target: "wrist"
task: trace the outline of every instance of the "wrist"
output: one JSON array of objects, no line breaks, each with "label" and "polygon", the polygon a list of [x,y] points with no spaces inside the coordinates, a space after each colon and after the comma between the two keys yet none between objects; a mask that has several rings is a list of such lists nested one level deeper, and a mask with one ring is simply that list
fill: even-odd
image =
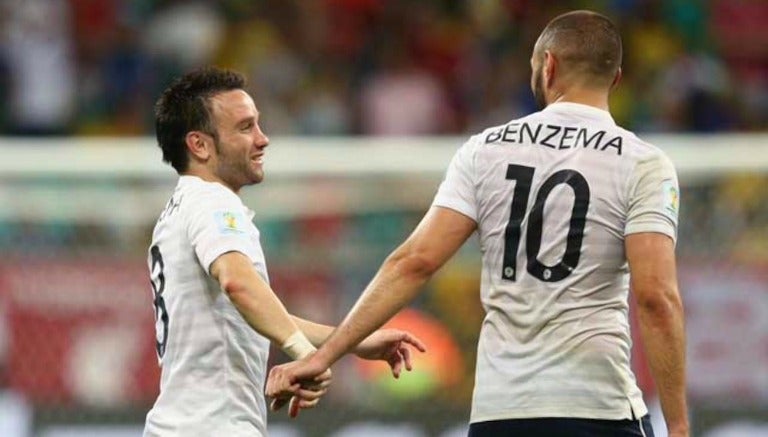
[{"label": "wrist", "polygon": [[317,365],[319,367],[326,368],[330,368],[335,361],[333,358],[328,355],[327,350],[322,347],[315,353],[311,356],[310,361]]},{"label": "wrist", "polygon": [[682,422],[668,423],[667,426],[668,433],[671,435],[688,435],[690,431],[689,429],[689,425],[686,420]]},{"label": "wrist", "polygon": [[688,432],[689,428],[688,423],[681,423],[677,424],[669,424],[667,425],[668,431],[683,432]]},{"label": "wrist", "polygon": [[303,333],[300,330],[295,332],[285,340],[285,342],[281,345],[281,349],[294,360],[302,359],[316,351],[316,349]]}]

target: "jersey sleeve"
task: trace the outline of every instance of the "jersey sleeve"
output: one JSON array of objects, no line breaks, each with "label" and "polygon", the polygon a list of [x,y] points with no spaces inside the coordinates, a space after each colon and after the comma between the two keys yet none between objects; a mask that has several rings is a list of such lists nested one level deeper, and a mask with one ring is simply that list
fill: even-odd
[{"label": "jersey sleeve", "polygon": [[235,194],[225,193],[205,192],[194,197],[193,201],[189,203],[187,215],[187,230],[189,239],[201,266],[209,273],[211,264],[222,254],[235,251],[240,252],[254,260],[258,258],[258,250],[250,235],[250,217],[246,216],[245,209]]},{"label": "jersey sleeve", "polygon": [[433,201],[432,206],[438,206],[452,209],[472,219],[476,222],[478,221],[477,205],[475,193],[474,149],[473,144],[473,139],[470,139],[456,152],[450,163],[444,179],[438,189],[438,191]]},{"label": "jersey sleeve", "polygon": [[660,153],[650,158],[639,162],[635,167],[629,189],[629,206],[624,235],[645,232],[657,232],[667,235],[676,241],[677,237],[678,217],[680,198],[679,186],[676,172],[672,163],[664,154]]}]

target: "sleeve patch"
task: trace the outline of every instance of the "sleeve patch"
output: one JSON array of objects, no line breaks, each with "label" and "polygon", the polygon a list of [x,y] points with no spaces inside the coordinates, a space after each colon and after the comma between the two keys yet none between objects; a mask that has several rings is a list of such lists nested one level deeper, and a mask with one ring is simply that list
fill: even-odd
[{"label": "sleeve patch", "polygon": [[679,207],[679,192],[677,187],[674,181],[667,180],[662,183],[662,187],[663,193],[662,192],[664,211],[670,216],[676,218],[678,217]]},{"label": "sleeve patch", "polygon": [[214,220],[217,226],[219,233],[223,235],[242,234],[247,233],[247,226],[246,228],[247,221],[245,215],[241,212],[223,210],[214,212]]}]

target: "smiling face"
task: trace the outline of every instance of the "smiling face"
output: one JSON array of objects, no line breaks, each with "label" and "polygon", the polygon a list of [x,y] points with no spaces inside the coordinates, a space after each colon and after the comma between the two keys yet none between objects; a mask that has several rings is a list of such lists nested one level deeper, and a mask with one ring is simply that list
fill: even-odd
[{"label": "smiling face", "polygon": [[259,126],[259,113],[255,106],[253,99],[243,90],[238,89],[219,93],[210,98],[210,106],[213,123],[217,134],[215,140],[216,151],[209,163],[211,169],[217,177],[236,192],[243,186],[260,183],[264,177],[263,160],[265,149],[269,143],[269,139],[261,130]]}]

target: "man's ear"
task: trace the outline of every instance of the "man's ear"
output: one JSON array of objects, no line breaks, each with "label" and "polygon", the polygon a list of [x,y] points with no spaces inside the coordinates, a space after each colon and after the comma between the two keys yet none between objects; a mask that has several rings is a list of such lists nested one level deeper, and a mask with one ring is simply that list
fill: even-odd
[{"label": "man's ear", "polygon": [[551,88],[554,84],[555,79],[555,75],[557,71],[557,60],[553,54],[548,50],[544,51],[543,67],[542,65],[543,83],[545,89]]},{"label": "man's ear", "polygon": [[618,86],[622,77],[622,71],[621,67],[619,67],[611,85],[610,89],[612,90]]},{"label": "man's ear", "polygon": [[211,157],[213,146],[212,138],[210,135],[197,131],[189,131],[185,137],[185,143],[191,155],[201,161],[206,161]]}]

